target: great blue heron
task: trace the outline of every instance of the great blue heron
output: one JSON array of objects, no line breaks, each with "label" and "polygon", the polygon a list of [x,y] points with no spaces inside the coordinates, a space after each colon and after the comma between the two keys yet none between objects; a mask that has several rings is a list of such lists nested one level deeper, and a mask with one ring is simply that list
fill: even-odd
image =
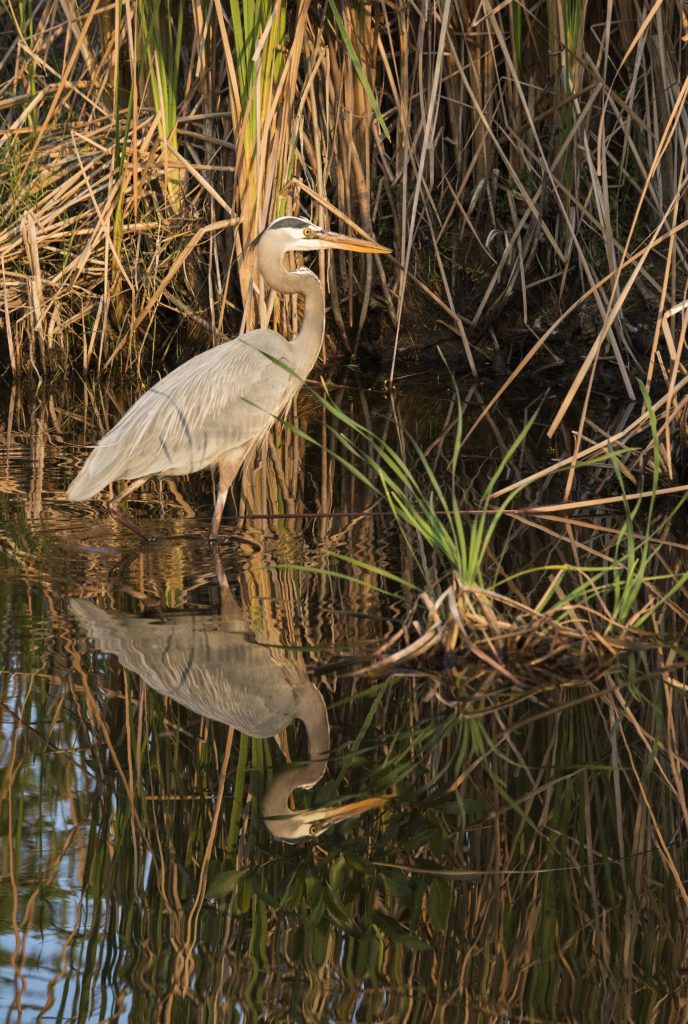
[{"label": "great blue heron", "polygon": [[271,223],[253,243],[259,272],[270,287],[282,293],[304,296],[303,320],[299,332],[291,342],[269,328],[251,331],[193,357],[152,386],[99,442],[68,489],[68,500],[83,501],[117,480],[134,481],[109,503],[113,507],[150,477],[183,475],[217,465],[219,470],[218,492],[209,537],[217,537],[228,491],[244,461],[267,434],[275,418],[284,412],[316,362],[324,334],[324,296],[318,277],[305,267],[289,272],[282,263],[286,253],[338,249],[374,254],[391,251],[379,243],[329,232],[301,217],[283,217]]},{"label": "great blue heron", "polygon": [[70,599],[70,610],[85,632],[102,652],[115,654],[122,666],[137,673],[149,686],[200,715],[231,725],[253,737],[267,738],[280,732],[297,717],[304,724],[308,740],[308,762],[289,766],[274,777],[262,800],[264,822],[274,837],[287,842],[296,842],[322,834],[330,825],[386,804],[388,797],[380,796],[313,810],[292,811],[288,799],[297,788],[311,788],[324,776],[329,752],[329,724],[326,706],[320,690],[309,681],[302,662],[281,648],[258,644],[249,634],[247,624],[226,583],[221,582],[222,614],[174,612],[154,618],[103,610],[87,599]]}]

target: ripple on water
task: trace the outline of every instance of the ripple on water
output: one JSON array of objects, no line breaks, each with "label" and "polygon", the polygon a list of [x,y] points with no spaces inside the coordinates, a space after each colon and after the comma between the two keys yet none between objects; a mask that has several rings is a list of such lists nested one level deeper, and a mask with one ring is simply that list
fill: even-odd
[{"label": "ripple on water", "polygon": [[[152,482],[128,510],[157,541],[144,544],[93,502],[70,506],[63,492],[88,448],[133,399],[102,393],[97,403],[33,396],[0,410],[8,429],[0,479],[0,940],[0,1003],[8,1022],[290,1021],[568,1019],[572,979],[587,979],[574,1018],[644,1019],[680,1019],[678,993],[688,931],[685,904],[668,875],[686,876],[681,830],[685,807],[667,800],[654,765],[678,788],[681,762],[665,753],[685,719],[678,688],[661,703],[673,680],[641,679],[635,720],[625,720],[613,698],[628,695],[628,680],[569,701],[570,689],[553,680],[551,707],[517,699],[490,715],[469,687],[453,709],[430,700],[427,679],[394,676],[379,680],[330,672],[331,663],[357,664],[403,620],[409,600],[375,567],[410,578],[415,564],[390,518],[379,514],[371,487],[347,474],[330,454],[285,432],[247,478],[213,548],[205,537],[213,501],[207,473],[178,484],[197,516],[190,519],[165,483]],[[279,780],[294,780],[281,822],[393,792],[395,796],[298,846],[276,841],[262,814],[268,792]],[[452,389],[425,389],[414,380],[395,409],[422,445],[442,427]],[[245,692],[232,717],[202,706],[188,684],[204,658],[214,680]],[[276,740],[248,719],[256,703],[249,667],[282,675],[281,686],[267,687],[262,710],[281,730]],[[478,476],[500,450],[487,420],[471,439],[467,475]],[[341,388],[336,395],[346,412],[391,432],[371,395]],[[312,697],[322,743],[309,742],[306,711],[285,729],[280,714],[298,694]],[[319,404],[302,398],[298,425],[337,447]],[[174,653],[183,666],[172,681],[163,671]],[[228,625],[225,574],[235,606]],[[647,741],[662,722],[660,746]],[[185,628],[194,642],[177,642]]]}]

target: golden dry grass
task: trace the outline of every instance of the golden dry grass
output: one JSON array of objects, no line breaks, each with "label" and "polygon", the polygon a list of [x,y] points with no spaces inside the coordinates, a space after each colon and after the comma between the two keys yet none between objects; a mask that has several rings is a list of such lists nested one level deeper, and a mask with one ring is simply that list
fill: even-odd
[{"label": "golden dry grass", "polygon": [[[5,53],[0,70],[0,145],[5,163],[0,182],[0,275],[4,284],[2,321],[11,367],[45,374],[59,367],[149,367],[158,363],[181,316],[192,347],[207,345],[227,331],[273,318],[288,330],[297,310],[251,295],[251,267],[237,261],[250,238],[274,215],[301,209],[321,222],[335,216],[391,243],[399,258],[396,273],[370,262],[337,264],[329,282],[337,349],[356,352],[359,345],[371,309],[388,320],[384,355],[395,364],[403,324],[427,323],[427,301],[434,306],[437,338],[475,372],[490,333],[513,383],[542,352],[561,360],[561,343],[575,352],[569,388],[551,428],[575,405],[582,425],[598,369],[611,361],[620,389],[637,398],[636,377],[665,390],[669,407],[683,375],[686,168],[682,155],[681,4],[660,4],[642,17],[626,2],[607,15],[595,4],[480,7],[469,0],[364,6],[315,3],[232,5],[226,20],[217,5],[162,6],[154,19],[147,1],[104,9],[39,0],[31,9],[3,7],[0,18]],[[507,314],[522,319],[517,335],[500,323]]]}]

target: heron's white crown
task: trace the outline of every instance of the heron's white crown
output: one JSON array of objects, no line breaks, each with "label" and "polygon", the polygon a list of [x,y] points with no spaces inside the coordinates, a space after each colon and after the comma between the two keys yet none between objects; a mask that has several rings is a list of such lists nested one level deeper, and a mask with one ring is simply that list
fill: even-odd
[{"label": "heron's white crown", "polygon": [[285,216],[277,219],[270,224],[263,234],[269,236],[271,240],[282,242],[284,252],[295,251],[316,251],[324,247],[321,242],[320,237],[326,234],[323,228],[302,217]]},{"label": "heron's white crown", "polygon": [[346,250],[370,255],[390,253],[390,249],[374,240],[363,237],[343,235],[323,228],[305,218],[297,217],[283,217],[272,222],[252,244],[250,248],[257,245],[261,246],[266,256],[283,253],[299,251],[303,252],[330,249]]}]

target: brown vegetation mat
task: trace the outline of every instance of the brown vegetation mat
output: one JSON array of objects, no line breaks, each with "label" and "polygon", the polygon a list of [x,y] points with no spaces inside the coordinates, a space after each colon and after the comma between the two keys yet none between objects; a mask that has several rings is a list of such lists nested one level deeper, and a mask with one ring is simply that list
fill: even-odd
[{"label": "brown vegetation mat", "polygon": [[627,662],[629,657],[651,658],[655,672],[661,672],[684,655],[677,655],[678,645],[688,633],[688,622],[683,614],[673,615],[673,642],[656,632],[616,622],[606,613],[596,613],[592,605],[566,605],[557,613],[540,613],[524,600],[515,600],[475,586],[465,586],[457,579],[435,599],[422,592],[403,626],[394,632],[373,654],[371,661],[359,674],[381,678],[392,674],[417,674],[435,680],[432,696],[444,703],[462,706],[480,696],[489,696],[491,709],[528,697],[533,699],[551,690],[597,682]]},{"label": "brown vegetation mat", "polygon": [[[378,676],[399,670],[422,670],[451,685],[456,699],[467,698],[495,684],[507,682],[519,687],[550,688],[556,680],[571,682],[588,681],[604,673],[619,655],[640,638],[629,635],[622,641],[611,639],[575,621],[575,608],[569,622],[560,622],[548,614],[539,615],[526,605],[473,587],[451,586],[433,601],[426,592],[421,595],[407,623],[379,647],[365,672]],[[470,690],[459,696],[463,679],[469,681]],[[509,618],[502,617],[497,609],[501,603]]]}]

